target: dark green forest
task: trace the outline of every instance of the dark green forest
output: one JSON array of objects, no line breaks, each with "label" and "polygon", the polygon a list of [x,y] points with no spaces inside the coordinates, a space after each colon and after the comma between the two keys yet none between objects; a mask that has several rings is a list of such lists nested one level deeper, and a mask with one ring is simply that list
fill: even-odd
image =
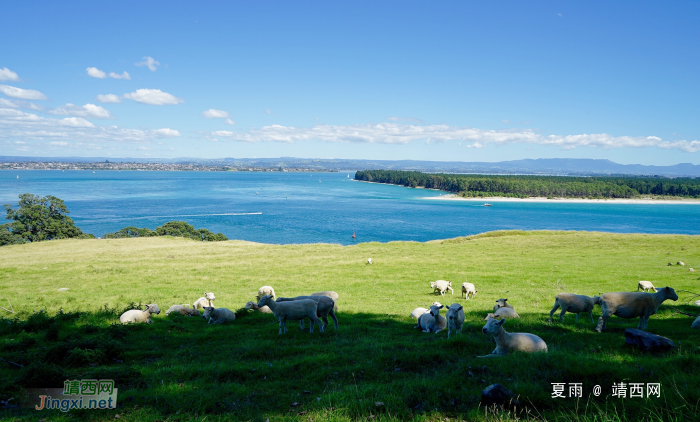
[{"label": "dark green forest", "polygon": [[690,178],[634,177],[584,177],[464,174],[429,174],[413,171],[375,170],[356,171],[355,180],[443,190],[456,193],[466,197],[493,196],[501,196],[521,198],[532,197],[599,198],[636,198],[644,195],[700,198],[700,179]]}]

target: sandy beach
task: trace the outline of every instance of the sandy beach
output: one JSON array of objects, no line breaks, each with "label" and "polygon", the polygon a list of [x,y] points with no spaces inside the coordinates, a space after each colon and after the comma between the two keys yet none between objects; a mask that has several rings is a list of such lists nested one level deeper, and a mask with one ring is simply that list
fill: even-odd
[{"label": "sandy beach", "polygon": [[495,197],[471,198],[462,197],[452,194],[444,194],[446,195],[431,197],[425,197],[420,199],[437,200],[464,201],[485,203],[502,202],[532,202],[551,203],[555,202],[562,203],[597,203],[620,204],[661,204],[700,205],[700,200],[683,198],[677,199],[589,199],[567,198],[557,198],[549,199],[545,197],[533,197],[521,199],[519,198]]}]

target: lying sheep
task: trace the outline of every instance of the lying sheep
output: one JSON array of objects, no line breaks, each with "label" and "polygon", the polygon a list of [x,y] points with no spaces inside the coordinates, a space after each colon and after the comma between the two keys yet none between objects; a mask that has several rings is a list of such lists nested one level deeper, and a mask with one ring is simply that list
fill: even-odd
[{"label": "lying sheep", "polygon": [[464,295],[465,299],[473,298],[477,293],[475,286],[471,283],[466,282],[462,284],[462,294]]},{"label": "lying sheep", "polygon": [[442,307],[443,306],[440,302],[436,301],[435,300],[432,304],[432,306]]},{"label": "lying sheep", "polygon": [[417,319],[422,315],[429,312],[429,309],[424,308],[422,307],[418,307],[411,312],[410,317],[416,319]]},{"label": "lying sheep", "polygon": [[208,319],[208,324],[212,323],[217,324],[221,324],[234,321],[236,317],[234,312],[228,309],[224,308],[215,308],[210,306],[204,308],[204,314],[202,315],[204,319]]},{"label": "lying sheep", "polygon": [[691,328],[698,329],[700,329],[700,317],[697,317],[694,321],[691,326]]},{"label": "lying sheep", "polygon": [[446,315],[447,324],[448,328],[448,340],[453,330],[457,334],[461,333],[463,325],[465,318],[463,307],[457,303],[453,303],[448,309]]},{"label": "lying sheep", "polygon": [[447,322],[445,318],[440,315],[440,309],[444,306],[436,306],[432,305],[430,309],[429,313],[424,314],[419,317],[415,328],[419,328],[425,333],[432,332],[437,333],[445,329]]},{"label": "lying sheep", "polygon": [[212,292],[208,292],[207,294],[206,292],[204,297],[200,297],[197,301],[194,302],[193,308],[198,309],[202,309],[206,307],[213,307],[213,300],[215,300],[215,296]]},{"label": "lying sheep", "polygon": [[268,306],[259,307],[255,302],[250,301],[249,300],[244,307],[244,309],[250,309],[263,313],[272,313],[272,312]]},{"label": "lying sheep", "polygon": [[445,291],[450,290],[453,295],[454,293],[451,282],[443,280],[438,280],[430,283],[430,287],[434,289],[434,292],[438,292],[442,295],[444,296],[445,292]]},{"label": "lying sheep", "polygon": [[580,313],[588,313],[592,323],[594,323],[592,316],[593,309],[599,300],[598,296],[592,297],[594,298],[584,295],[579,295],[568,293],[560,293],[555,296],[554,306],[550,312],[550,316],[549,321],[552,322],[553,315],[557,309],[561,307],[561,311],[559,316],[560,322],[563,322],[563,318],[566,312],[575,313],[577,323]]},{"label": "lying sheep", "polygon": [[[328,321],[327,317],[330,315],[334,322],[336,330],[338,330],[338,321],[335,312],[335,302],[332,298],[325,296],[299,296],[292,298],[287,298],[281,297],[276,300],[277,303],[284,302],[288,302],[302,300],[312,300],[317,302],[317,317],[322,318],[324,322],[324,325],[321,331],[322,333],[328,325]],[[300,321],[300,328],[304,330],[304,320],[303,317]]]},{"label": "lying sheep", "polygon": [[165,313],[166,315],[175,312],[185,316],[200,316],[200,312],[196,309],[189,307],[189,305],[172,305]]},{"label": "lying sheep", "polygon": [[503,308],[509,308],[513,309],[513,306],[507,303],[507,300],[509,299],[505,299],[501,298],[496,301],[496,305],[494,305],[493,312],[495,313],[498,309]]},{"label": "lying sheep", "polygon": [[639,317],[640,321],[638,327],[640,329],[646,329],[648,324],[649,317],[657,312],[658,308],[665,300],[670,299],[675,301],[679,298],[672,287],[663,287],[655,293],[635,292],[616,292],[603,294],[599,299],[602,310],[602,315],[599,320],[596,330],[599,332],[606,328],[607,319],[613,315],[627,319]]},{"label": "lying sheep", "polygon": [[269,295],[273,298],[276,298],[274,289],[270,286],[262,286],[258,291],[258,293],[256,297],[256,300],[260,301],[264,295]]},{"label": "lying sheep", "polygon": [[317,316],[317,301],[307,299],[288,302],[274,302],[271,295],[264,295],[258,303],[258,307],[268,306],[272,311],[275,317],[279,322],[280,329],[279,334],[287,333],[286,320],[302,320],[307,317],[311,319],[311,327],[310,332],[313,332],[314,323],[318,324],[321,333],[323,331],[323,326]]},{"label": "lying sheep", "polygon": [[492,353],[488,355],[477,357],[493,357],[505,355],[514,351],[519,351],[528,353],[539,352],[547,352],[547,346],[543,339],[533,334],[527,333],[507,333],[503,327],[507,319],[488,319],[482,330],[483,334],[488,334],[494,336],[496,343],[496,347]]},{"label": "lying sheep", "polygon": [[492,318],[500,319],[505,318],[509,319],[520,318],[518,314],[511,308],[507,308],[499,308],[496,312],[487,314],[485,320]]},{"label": "lying sheep", "polygon": [[150,318],[151,314],[159,314],[160,310],[157,304],[147,304],[145,310],[133,309],[135,310],[129,310],[123,313],[120,317],[120,322],[124,324],[131,323],[154,323]]},{"label": "lying sheep", "polygon": [[637,291],[641,290],[645,292],[652,290],[657,293],[657,290],[650,281],[639,281],[637,289]]}]

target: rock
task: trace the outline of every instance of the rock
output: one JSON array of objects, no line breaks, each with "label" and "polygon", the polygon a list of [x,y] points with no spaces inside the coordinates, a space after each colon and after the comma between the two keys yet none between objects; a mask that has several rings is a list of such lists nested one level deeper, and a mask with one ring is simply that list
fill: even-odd
[{"label": "rock", "polygon": [[386,405],[382,402],[375,402],[375,406],[378,408],[383,407]]},{"label": "rock", "polygon": [[59,292],[63,291],[67,291],[70,289],[68,288],[59,288],[58,290]]},{"label": "rock", "polygon": [[507,403],[511,403],[517,405],[520,403],[517,400],[513,398],[513,394],[503,386],[499,384],[492,384],[482,390],[481,399],[481,403],[486,406],[495,405],[503,405]]},{"label": "rock", "polygon": [[660,350],[672,348],[676,348],[671,340],[667,338],[638,329],[625,329],[625,343],[636,346],[643,350],[650,351]]},{"label": "rock", "polygon": [[700,329],[700,317],[697,317],[694,321],[691,326],[691,328],[698,329]]},{"label": "rock", "polygon": [[695,302],[694,305],[696,306],[700,306],[700,300],[699,300]]},{"label": "rock", "polygon": [[681,266],[685,266],[685,263],[683,261],[679,261],[678,260],[677,265]]}]

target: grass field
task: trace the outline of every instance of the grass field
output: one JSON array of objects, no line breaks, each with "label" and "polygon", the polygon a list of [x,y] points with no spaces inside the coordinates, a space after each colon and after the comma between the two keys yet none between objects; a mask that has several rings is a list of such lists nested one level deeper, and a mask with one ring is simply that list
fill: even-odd
[{"label": "grass field", "polygon": [[[573,232],[496,232],[478,236],[425,243],[402,242],[337,245],[266,245],[243,242],[198,242],[173,238],[55,241],[0,248],[0,307],[10,301],[16,315],[0,310],[0,357],[23,367],[0,361],[0,400],[19,399],[22,387],[62,387],[64,379],[115,379],[119,390],[119,409],[68,412],[0,409],[1,420],[105,420],[136,421],[242,420],[259,421],[519,420],[596,421],[691,421],[700,415],[700,331],[690,329],[691,318],[673,313],[668,304],[693,313],[700,309],[686,304],[689,295],[679,291],[679,302],[666,302],[650,320],[648,331],[672,338],[678,349],[658,354],[643,353],[624,344],[624,328],[636,328],[638,320],[609,319],[607,332],[599,334],[587,318],[568,315],[564,323],[547,323],[555,294],[563,291],[591,295],[612,291],[634,291],[640,279],[681,290],[700,291],[700,272],[690,272],[687,267],[700,266],[700,236],[634,235]],[[293,296],[329,289],[339,293],[339,333],[331,325],[325,333],[300,331],[296,323],[288,323],[289,333],[280,337],[273,316],[240,311],[235,322],[224,326],[207,325],[203,319],[163,315],[169,305],[192,303],[206,291],[214,291],[218,308],[240,309],[264,285],[272,285],[279,296]],[[495,349],[492,339],[481,333],[484,317],[499,297],[507,297],[522,318],[506,322],[508,332],[531,332],[545,339],[550,353],[477,359]],[[415,308],[435,301],[464,304],[466,323],[463,333],[447,340],[447,333],[423,334],[408,315]],[[491,413],[479,405],[481,389],[497,382],[519,395],[520,407]],[[118,326],[118,315],[131,304],[154,302],[164,311],[149,325]],[[661,398],[620,398],[610,396],[612,383],[661,383]],[[460,300],[459,291],[443,298],[433,295],[428,283],[438,279],[451,280],[456,287],[466,280],[475,283],[479,293],[473,300]],[[583,399],[551,399],[552,383],[583,383]],[[594,384],[603,386],[600,398],[591,394]],[[686,267],[666,265],[681,260]]]}]

